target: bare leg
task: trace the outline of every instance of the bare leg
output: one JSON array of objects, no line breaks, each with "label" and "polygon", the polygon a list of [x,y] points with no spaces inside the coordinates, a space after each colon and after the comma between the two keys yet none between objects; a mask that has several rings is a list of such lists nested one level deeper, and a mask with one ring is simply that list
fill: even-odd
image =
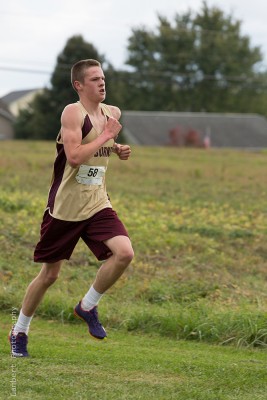
[{"label": "bare leg", "polygon": [[109,247],[112,252],[112,256],[104,262],[98,271],[93,286],[96,291],[100,293],[103,293],[109,289],[118,279],[123,273],[133,259],[134,254],[130,240],[127,236],[116,236],[104,242]]},{"label": "bare leg", "polygon": [[45,293],[50,286],[55,282],[58,277],[61,265],[62,265],[62,261],[54,263],[45,263],[43,264],[40,272],[37,276],[29,285],[26,292],[22,305],[22,311],[25,316],[31,317],[40,303]]}]

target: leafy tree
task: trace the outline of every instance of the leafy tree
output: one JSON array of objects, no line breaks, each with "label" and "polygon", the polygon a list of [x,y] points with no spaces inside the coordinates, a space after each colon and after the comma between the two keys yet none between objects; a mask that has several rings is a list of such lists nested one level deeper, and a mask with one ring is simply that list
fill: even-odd
[{"label": "leafy tree", "polygon": [[249,37],[241,35],[241,22],[225,14],[218,7],[208,7],[204,0],[201,10],[197,13],[190,11],[175,15],[172,22],[162,16],[158,15],[158,24],[155,31],[142,27],[133,29],[128,41],[128,57],[126,62],[130,68],[126,70],[115,70],[111,64],[106,61],[104,56],[99,54],[92,44],[88,43],[79,35],[71,37],[58,57],[55,69],[51,78],[51,85],[31,103],[28,109],[21,111],[15,125],[16,138],[26,138],[55,139],[60,126],[60,115],[66,104],[77,101],[78,97],[70,82],[70,68],[78,60],[88,58],[98,59],[103,65],[106,77],[107,94],[106,103],[117,105],[123,110],[201,111],[214,112],[252,112],[266,115],[267,105],[267,71],[260,72],[262,57],[260,48],[251,46]]},{"label": "leafy tree", "polygon": [[[127,71],[119,70],[115,70],[112,65],[108,64],[104,69],[104,72],[106,80],[106,85],[107,95],[104,103],[116,105],[123,110],[128,109],[129,102],[124,101],[128,98],[128,82],[131,78],[131,74]],[[127,107],[124,106],[127,104]]]},{"label": "leafy tree", "polygon": [[262,60],[262,56],[258,47],[251,48],[250,43],[250,39],[246,36],[241,36],[241,22],[233,20],[232,16],[224,16],[223,12],[216,8],[209,9],[205,2],[203,5],[202,12],[198,14],[194,20],[194,28],[198,33],[197,42],[196,63],[198,67],[198,72],[202,78],[196,84],[196,91],[199,102],[206,111],[228,111],[231,104],[235,111],[240,111],[239,106],[240,96],[245,95],[248,88],[247,81],[255,78],[255,70],[258,63]]},{"label": "leafy tree", "polygon": [[[128,93],[132,99],[132,109],[154,110],[197,111],[237,111],[250,112],[252,102],[248,100],[254,98],[253,102],[255,107],[259,106],[265,95],[253,89],[254,82],[265,79],[264,75],[259,76],[257,68],[262,60],[262,55],[258,47],[251,47],[248,36],[242,36],[240,31],[241,23],[226,15],[216,7],[209,8],[205,2],[203,2],[201,11],[195,15],[190,11],[180,15],[176,14],[173,24],[162,16],[158,16],[158,25],[155,33],[143,27],[133,30],[128,42],[128,54],[127,64],[131,66],[133,70],[131,78],[128,83]],[[245,100],[240,103],[240,95]]]}]

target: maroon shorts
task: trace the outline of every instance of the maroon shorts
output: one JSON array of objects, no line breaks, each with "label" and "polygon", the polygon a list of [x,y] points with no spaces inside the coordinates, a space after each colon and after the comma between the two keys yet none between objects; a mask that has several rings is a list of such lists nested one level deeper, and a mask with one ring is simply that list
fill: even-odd
[{"label": "maroon shorts", "polygon": [[69,260],[78,241],[81,238],[93,253],[98,260],[105,260],[112,254],[110,250],[103,242],[118,235],[129,236],[123,224],[118,217],[116,212],[111,208],[105,208],[88,219],[76,222],[65,221],[54,218],[50,215],[48,210],[45,211],[41,227],[40,236],[40,240],[36,246],[34,253],[34,261],[38,262],[53,263],[65,259]]}]

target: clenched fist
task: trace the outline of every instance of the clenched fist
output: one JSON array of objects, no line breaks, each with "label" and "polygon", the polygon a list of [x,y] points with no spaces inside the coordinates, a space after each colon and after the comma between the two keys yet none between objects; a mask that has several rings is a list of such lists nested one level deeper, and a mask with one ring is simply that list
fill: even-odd
[{"label": "clenched fist", "polygon": [[115,143],[113,148],[115,153],[116,153],[121,160],[128,160],[128,157],[129,159],[131,153],[131,149],[129,145],[123,145]]},{"label": "clenched fist", "polygon": [[116,139],[122,127],[122,126],[118,120],[112,117],[111,116],[108,120],[103,133],[105,133],[106,136],[107,134],[108,139]]}]

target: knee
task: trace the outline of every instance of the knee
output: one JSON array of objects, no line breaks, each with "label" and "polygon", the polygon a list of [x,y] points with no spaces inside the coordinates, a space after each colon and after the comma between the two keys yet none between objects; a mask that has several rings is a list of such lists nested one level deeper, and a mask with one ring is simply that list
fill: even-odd
[{"label": "knee", "polygon": [[48,288],[50,286],[58,279],[59,274],[58,273],[56,274],[52,273],[48,273],[46,274],[40,274],[39,277],[40,282],[41,280],[42,285]]},{"label": "knee", "polygon": [[59,276],[60,268],[48,268],[46,264],[44,264],[42,269],[39,275],[39,279],[41,280],[43,285],[47,287],[51,286],[57,280]]},{"label": "knee", "polygon": [[55,283],[56,279],[57,280],[59,276],[59,274],[49,274],[43,277],[43,284],[48,287]]},{"label": "knee", "polygon": [[118,252],[117,257],[118,260],[121,265],[127,267],[131,262],[134,256],[134,252],[132,248],[130,247],[126,247],[128,248],[123,248]]}]

